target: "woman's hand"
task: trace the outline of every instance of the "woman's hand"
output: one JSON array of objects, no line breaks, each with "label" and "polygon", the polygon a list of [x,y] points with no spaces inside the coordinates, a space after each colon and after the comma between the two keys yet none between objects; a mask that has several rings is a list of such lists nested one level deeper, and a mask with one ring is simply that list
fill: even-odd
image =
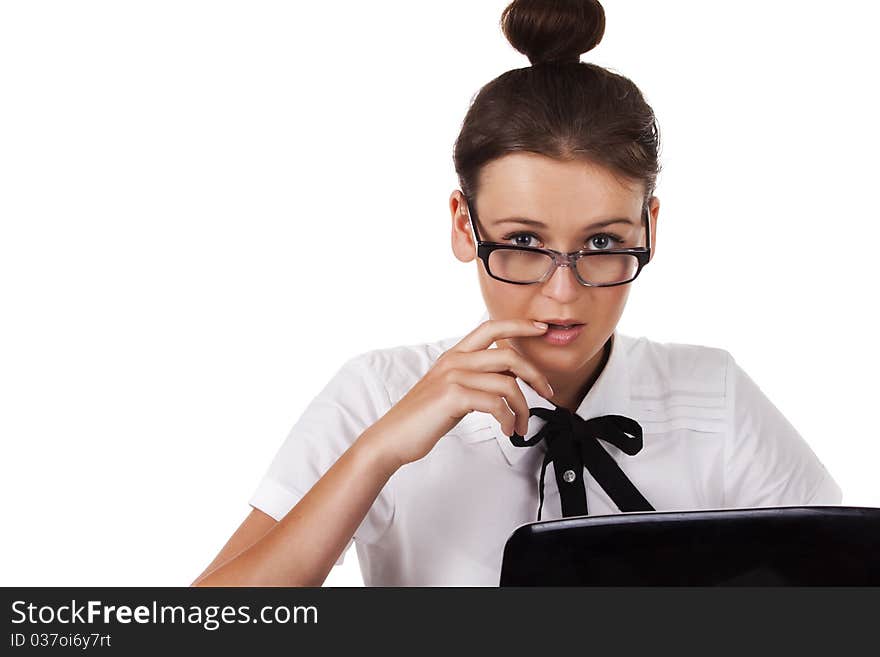
[{"label": "woman's hand", "polygon": [[514,336],[538,336],[547,330],[526,319],[486,320],[439,357],[431,369],[378,421],[367,430],[382,443],[386,456],[399,466],[421,459],[431,451],[437,442],[469,413],[475,411],[490,413],[497,419],[506,435],[528,433],[529,407],[515,379],[519,377],[539,393],[549,398],[553,392],[546,377],[532,364],[510,347],[488,348],[497,340]]}]

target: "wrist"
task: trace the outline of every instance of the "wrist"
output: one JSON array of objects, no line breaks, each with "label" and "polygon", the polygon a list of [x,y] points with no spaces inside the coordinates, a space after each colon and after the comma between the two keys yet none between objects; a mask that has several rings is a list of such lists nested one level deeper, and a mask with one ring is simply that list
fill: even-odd
[{"label": "wrist", "polygon": [[370,467],[382,473],[388,479],[404,464],[392,449],[385,435],[378,432],[373,431],[371,427],[364,431],[355,441],[355,447],[370,464]]}]

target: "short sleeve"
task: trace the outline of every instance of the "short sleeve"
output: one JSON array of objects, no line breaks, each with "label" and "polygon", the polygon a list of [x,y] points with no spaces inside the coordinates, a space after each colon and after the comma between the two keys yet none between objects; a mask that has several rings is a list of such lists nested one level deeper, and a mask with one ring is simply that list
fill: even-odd
[{"label": "short sleeve", "polygon": [[731,415],[725,445],[725,507],[741,508],[775,506],[828,505],[841,504],[842,490],[832,477],[805,440],[733,358],[728,354],[726,387]]},{"label": "short sleeve", "polygon": [[[347,360],[306,408],[289,432],[248,503],[280,521],[299,501],[366,429],[383,416],[391,406],[387,390],[371,360],[372,351]],[[381,491],[336,563],[341,565],[348,550],[354,542],[375,543],[390,524],[393,513],[393,499],[390,480]]]}]

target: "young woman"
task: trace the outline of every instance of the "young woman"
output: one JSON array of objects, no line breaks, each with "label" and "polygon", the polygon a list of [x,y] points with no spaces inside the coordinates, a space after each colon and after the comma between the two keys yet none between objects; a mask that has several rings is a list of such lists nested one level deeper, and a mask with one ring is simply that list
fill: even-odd
[{"label": "young woman", "polygon": [[249,502],[254,509],[194,585],[320,585],[354,542],[366,585],[498,585],[504,542],[519,525],[539,519],[640,510],[674,510],[841,503],[841,490],[799,434],[724,349],[630,338],[616,330],[632,283],[656,252],[659,199],[653,194],[658,171],[659,134],[653,112],[631,80],[578,59],[598,44],[604,34],[604,12],[598,1],[514,1],[502,14],[502,29],[514,48],[528,56],[532,66],[508,71],[483,87],[469,108],[453,153],[460,186],[450,197],[453,252],[461,262],[475,262],[487,312],[468,335],[363,353],[348,360],[303,412]]}]

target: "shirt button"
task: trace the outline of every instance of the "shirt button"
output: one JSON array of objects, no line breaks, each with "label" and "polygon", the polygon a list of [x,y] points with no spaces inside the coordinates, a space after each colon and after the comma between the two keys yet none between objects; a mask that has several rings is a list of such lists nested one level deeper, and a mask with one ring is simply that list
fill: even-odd
[{"label": "shirt button", "polygon": [[570,483],[575,480],[576,476],[574,471],[572,470],[566,470],[563,474],[563,478],[566,482]]}]

